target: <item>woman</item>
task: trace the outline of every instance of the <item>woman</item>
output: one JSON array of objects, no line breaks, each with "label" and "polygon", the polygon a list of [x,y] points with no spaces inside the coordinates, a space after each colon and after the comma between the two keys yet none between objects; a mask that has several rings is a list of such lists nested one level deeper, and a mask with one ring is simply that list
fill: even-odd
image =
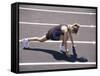
[{"label": "woman", "polygon": [[77,34],[77,33],[79,29],[79,24],[76,23],[71,25],[61,24],[50,29],[49,30],[46,35],[45,35],[41,37],[37,37],[27,38],[23,39],[23,46],[24,48],[28,48],[29,46],[29,42],[32,41],[36,41],[43,42],[49,40],[53,40],[57,41],[58,40],[62,40],[62,43],[60,49],[61,50],[65,52],[66,52],[67,56],[69,52],[68,53],[67,46],[67,40],[70,38],[72,45],[73,48],[74,46],[74,44],[72,34]]}]

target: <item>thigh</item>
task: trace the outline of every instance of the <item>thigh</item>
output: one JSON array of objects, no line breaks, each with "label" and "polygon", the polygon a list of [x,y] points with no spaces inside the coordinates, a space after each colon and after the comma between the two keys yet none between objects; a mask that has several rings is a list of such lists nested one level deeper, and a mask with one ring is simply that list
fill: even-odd
[{"label": "thigh", "polygon": [[[60,35],[60,40],[63,40],[64,39],[64,35]],[[70,38],[67,36],[66,39],[67,40]]]},{"label": "thigh", "polygon": [[41,37],[40,38],[41,43],[42,42],[48,40],[46,37],[46,35],[45,35]]},{"label": "thigh", "polygon": [[64,39],[64,35],[60,35],[60,40],[63,40]]},{"label": "thigh", "polygon": [[61,32],[57,31],[54,31],[51,36],[51,39],[54,40],[60,40],[60,38]]}]

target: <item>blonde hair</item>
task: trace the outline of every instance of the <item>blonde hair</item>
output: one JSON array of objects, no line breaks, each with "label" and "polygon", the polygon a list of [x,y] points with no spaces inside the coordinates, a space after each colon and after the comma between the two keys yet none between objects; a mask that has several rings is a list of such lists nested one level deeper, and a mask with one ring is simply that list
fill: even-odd
[{"label": "blonde hair", "polygon": [[80,27],[78,23],[74,23],[73,26],[74,27],[72,31],[75,33],[77,33],[79,29],[79,27]]}]

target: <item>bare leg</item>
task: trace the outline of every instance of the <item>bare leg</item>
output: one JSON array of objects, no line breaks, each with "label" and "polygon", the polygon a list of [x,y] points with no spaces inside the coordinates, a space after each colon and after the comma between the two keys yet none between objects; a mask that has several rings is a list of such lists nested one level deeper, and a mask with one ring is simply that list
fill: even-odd
[{"label": "bare leg", "polygon": [[29,48],[29,42],[32,41],[36,41],[43,42],[47,40],[46,35],[45,35],[41,37],[35,37],[23,39],[23,48]]},{"label": "bare leg", "polygon": [[28,38],[28,41],[36,41],[43,42],[47,40],[46,35],[45,35],[41,37],[36,37]]},{"label": "bare leg", "polygon": [[[64,37],[62,34],[60,37],[60,40],[63,40],[63,39]],[[62,42],[62,44],[60,45],[64,46],[64,45],[63,41]]]},{"label": "bare leg", "polygon": [[[64,36],[62,34],[60,37],[60,40],[62,40],[64,39]],[[64,45],[63,41],[62,42],[62,46],[64,46]],[[68,38],[67,39],[68,41]]]},{"label": "bare leg", "polygon": [[[67,56],[70,56],[69,51],[67,48],[65,49],[65,46],[67,46],[67,44],[66,45],[64,44],[63,39],[65,37],[62,35],[60,36],[60,40],[62,40],[62,44],[60,45],[60,50],[61,50],[67,53],[66,54]],[[68,40],[68,38],[67,39]],[[66,50],[66,51],[65,51]]]}]

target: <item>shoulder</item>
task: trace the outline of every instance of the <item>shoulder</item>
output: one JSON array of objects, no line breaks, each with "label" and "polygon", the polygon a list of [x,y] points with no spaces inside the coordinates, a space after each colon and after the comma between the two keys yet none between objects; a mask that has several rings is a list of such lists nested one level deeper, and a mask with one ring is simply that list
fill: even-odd
[{"label": "shoulder", "polygon": [[65,32],[69,31],[68,30],[68,27],[66,25],[62,25],[64,26],[61,26],[61,30]]}]

